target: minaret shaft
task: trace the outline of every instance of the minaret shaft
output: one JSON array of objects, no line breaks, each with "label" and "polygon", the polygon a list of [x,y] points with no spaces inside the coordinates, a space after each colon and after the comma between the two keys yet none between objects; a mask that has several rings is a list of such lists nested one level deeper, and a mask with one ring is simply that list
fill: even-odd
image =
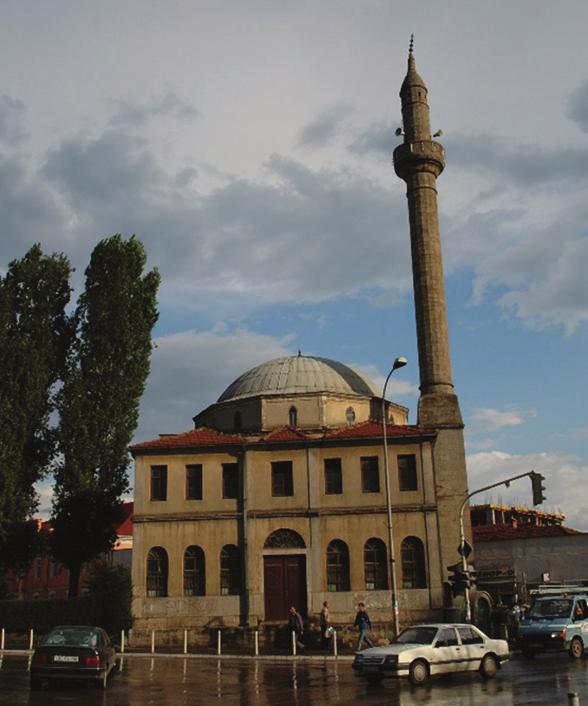
[{"label": "minaret shaft", "polygon": [[438,216],[436,180],[444,169],[445,159],[443,146],[431,138],[429,111],[426,86],[416,70],[412,51],[409,55],[407,74],[401,89],[404,141],[394,152],[394,164],[397,174],[406,182],[409,216],[420,379],[419,423],[428,426],[462,426],[462,420],[457,399],[453,392],[442,256]]}]

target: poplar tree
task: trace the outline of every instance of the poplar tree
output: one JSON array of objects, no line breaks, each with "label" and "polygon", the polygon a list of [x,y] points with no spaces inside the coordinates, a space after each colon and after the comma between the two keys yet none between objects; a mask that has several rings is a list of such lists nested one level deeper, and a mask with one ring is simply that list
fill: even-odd
[{"label": "poplar tree", "polygon": [[79,299],[75,315],[76,337],[71,347],[59,401],[59,441],[60,457],[54,472],[55,486],[52,515],[51,549],[54,557],[70,569],[69,596],[77,595],[80,575],[83,564],[110,550],[116,538],[116,526],[121,519],[122,495],[130,488],[127,473],[129,458],[127,449],[138,421],[139,404],[149,371],[151,348],[151,332],[158,318],[156,300],[159,278],[157,269],[144,274],[146,255],[142,244],[133,237],[126,241],[118,234],[99,242],[93,252],[86,272],[85,289]]},{"label": "poplar tree", "polygon": [[70,279],[72,269],[66,257],[60,254],[44,255],[39,245],[34,245],[23,258],[11,262],[4,277],[0,277],[0,563],[6,566],[15,549],[23,555],[31,553],[20,547],[19,538],[30,535],[28,527],[19,528],[19,524],[30,518],[37,506],[37,496],[33,485],[47,473],[55,451],[55,430],[51,425],[51,416],[56,404],[55,394],[57,385],[64,373],[67,351],[71,340],[72,324],[65,311],[71,294]]}]

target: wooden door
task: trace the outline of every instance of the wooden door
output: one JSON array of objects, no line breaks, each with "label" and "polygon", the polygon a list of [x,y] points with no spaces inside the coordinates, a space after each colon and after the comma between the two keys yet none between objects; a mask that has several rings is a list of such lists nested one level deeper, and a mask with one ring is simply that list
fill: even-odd
[{"label": "wooden door", "polygon": [[306,617],[306,557],[302,555],[274,555],[264,557],[264,583],[265,617],[266,621],[286,621],[288,617],[288,610],[293,604],[302,616]]}]

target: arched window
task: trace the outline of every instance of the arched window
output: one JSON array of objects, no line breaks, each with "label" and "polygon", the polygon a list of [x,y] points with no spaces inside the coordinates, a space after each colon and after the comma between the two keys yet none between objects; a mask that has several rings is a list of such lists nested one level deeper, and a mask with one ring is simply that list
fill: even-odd
[{"label": "arched window", "polygon": [[346,411],[346,420],[348,425],[352,425],[355,421],[356,417],[354,409],[352,407],[348,407]]},{"label": "arched window", "polygon": [[342,540],[332,540],[327,547],[327,590],[331,592],[350,591],[349,568],[349,553],[347,545]]},{"label": "arched window", "polygon": [[240,411],[236,411],[234,415],[234,431],[238,432],[242,431],[242,415]]},{"label": "arched window", "polygon": [[420,539],[412,536],[404,539],[401,546],[402,578],[403,588],[426,588],[427,586],[424,545]]},{"label": "arched window", "polygon": [[203,550],[197,546],[189,546],[184,553],[184,595],[189,596],[201,596],[205,595],[205,558]]},{"label": "arched window", "polygon": [[225,545],[221,551],[220,558],[220,581],[221,595],[237,595],[241,593],[241,560],[239,548],[234,545]]},{"label": "arched window", "polygon": [[167,552],[161,547],[153,547],[149,552],[147,558],[147,596],[152,597],[163,597],[167,596],[168,573],[168,561]]},{"label": "arched window", "polygon": [[292,406],[289,410],[289,426],[294,428],[297,427],[297,411],[296,407]]},{"label": "arched window", "polygon": [[271,533],[267,538],[264,544],[264,549],[277,548],[305,548],[305,543],[302,537],[295,531],[285,528],[281,528]]},{"label": "arched window", "polygon": [[388,589],[387,552],[385,543],[380,538],[371,538],[364,544],[364,560],[365,586],[366,590],[384,590]]}]

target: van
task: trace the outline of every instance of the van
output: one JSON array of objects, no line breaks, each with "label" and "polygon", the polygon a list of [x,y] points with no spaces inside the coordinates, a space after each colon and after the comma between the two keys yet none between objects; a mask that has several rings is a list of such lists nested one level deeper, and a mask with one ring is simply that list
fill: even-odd
[{"label": "van", "polygon": [[550,652],[567,651],[571,658],[580,659],[588,645],[588,594],[584,593],[574,595],[564,594],[543,596],[536,598],[521,623],[519,632],[521,648],[525,657],[530,658],[541,652]]}]

